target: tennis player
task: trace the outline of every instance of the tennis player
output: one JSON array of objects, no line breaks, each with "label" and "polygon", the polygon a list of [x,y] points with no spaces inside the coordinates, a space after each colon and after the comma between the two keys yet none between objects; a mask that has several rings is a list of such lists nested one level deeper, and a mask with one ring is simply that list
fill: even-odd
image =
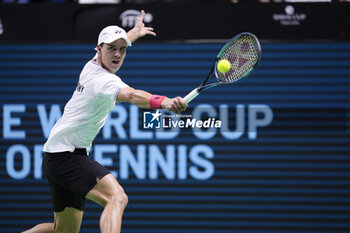
[{"label": "tennis player", "polygon": [[108,115],[116,103],[127,102],[143,108],[159,109],[163,108],[175,113],[179,113],[187,108],[185,101],[180,97],[173,98],[157,95],[153,95],[145,91],[137,90],[127,85],[115,74],[121,67],[126,54],[126,48],[139,38],[149,34],[155,36],[153,28],[145,27],[143,19],[146,12],[142,11],[136,22],[135,27],[127,33],[121,28],[117,26],[109,26],[103,29],[99,35],[95,58],[87,63],[81,72],[78,85],[72,97],[66,105],[62,116],[52,129],[49,137],[44,146],[43,169],[50,185],[54,212],[54,223],[41,223],[24,233],[77,233],[80,229],[83,213],[85,197],[104,207],[100,220],[100,229],[102,233],[117,233],[121,231],[122,217],[125,208],[128,202],[128,198],[121,186],[110,172],[104,167],[87,156],[94,139],[104,124]]}]

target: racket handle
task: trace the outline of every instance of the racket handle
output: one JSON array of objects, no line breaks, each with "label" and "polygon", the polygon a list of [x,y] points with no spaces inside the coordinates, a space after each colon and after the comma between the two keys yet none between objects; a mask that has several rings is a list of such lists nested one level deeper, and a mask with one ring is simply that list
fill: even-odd
[{"label": "racket handle", "polygon": [[188,103],[193,100],[193,99],[199,95],[199,92],[197,88],[196,88],[193,90],[188,94],[184,97],[184,99],[186,102],[187,103]]}]

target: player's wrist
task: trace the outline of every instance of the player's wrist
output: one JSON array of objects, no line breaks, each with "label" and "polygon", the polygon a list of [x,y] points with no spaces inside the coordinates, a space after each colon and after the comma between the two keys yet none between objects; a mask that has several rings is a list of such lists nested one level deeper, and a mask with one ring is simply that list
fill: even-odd
[{"label": "player's wrist", "polygon": [[162,100],[161,105],[161,109],[166,109],[166,103],[168,102],[165,100],[169,98],[166,97]]},{"label": "player's wrist", "polygon": [[163,108],[162,104],[163,100],[167,97],[166,96],[156,95],[152,95],[149,101],[149,105],[151,109],[161,109]]},{"label": "player's wrist", "polygon": [[128,38],[131,42],[132,43],[133,43],[138,39],[140,38],[139,31],[136,29],[134,28],[132,29],[127,32],[127,36]]}]

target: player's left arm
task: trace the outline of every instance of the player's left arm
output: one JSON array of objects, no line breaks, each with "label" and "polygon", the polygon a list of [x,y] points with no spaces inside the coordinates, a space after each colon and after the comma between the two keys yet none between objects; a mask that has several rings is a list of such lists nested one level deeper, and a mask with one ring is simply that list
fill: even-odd
[{"label": "player's left arm", "polygon": [[[137,90],[133,88],[129,87],[125,87],[120,90],[117,97],[117,101],[120,102],[127,102],[135,105],[139,107],[148,109],[151,108],[150,103],[150,101],[153,96],[151,93],[141,90]],[[162,100],[161,104],[161,108],[166,109],[177,114],[185,110],[188,106],[184,99],[180,97],[170,98],[166,97]]]},{"label": "player's left arm", "polygon": [[134,42],[138,39],[146,35],[149,35],[156,36],[156,33],[155,33],[153,28],[151,27],[145,27],[145,25],[143,22],[143,20],[145,16],[145,11],[143,10],[142,9],[141,14],[139,17],[136,17],[136,22],[135,26],[131,30],[127,32],[127,36],[129,40],[133,43]]}]

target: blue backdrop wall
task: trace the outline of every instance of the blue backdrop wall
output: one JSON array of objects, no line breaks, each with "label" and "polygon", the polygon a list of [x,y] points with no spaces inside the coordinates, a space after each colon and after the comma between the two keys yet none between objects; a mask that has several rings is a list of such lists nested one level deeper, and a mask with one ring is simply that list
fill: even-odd
[{"label": "blue backdrop wall", "polygon": [[[207,130],[170,130],[162,132],[143,129],[143,111],[127,104],[117,105],[106,125],[96,139],[90,155],[110,169],[123,186],[130,200],[124,216],[123,233],[150,232],[169,233],[298,232],[333,233],[350,231],[350,150],[349,137],[350,65],[350,43],[262,43],[263,57],[257,70],[247,79],[233,86],[211,89],[192,102],[187,114],[210,115],[225,122],[221,129]],[[93,44],[75,45],[52,44],[48,45],[13,45],[1,44],[0,49],[0,95],[1,99],[0,164],[0,233],[19,232],[38,223],[53,220],[48,184],[42,175],[41,166],[42,147],[52,126],[60,116],[77,83],[80,71],[86,62],[94,56]],[[167,96],[184,96],[202,81],[222,44],[136,44],[129,49],[123,68],[117,74],[131,86]],[[81,232],[98,232],[98,221],[102,207],[87,201]]]}]

